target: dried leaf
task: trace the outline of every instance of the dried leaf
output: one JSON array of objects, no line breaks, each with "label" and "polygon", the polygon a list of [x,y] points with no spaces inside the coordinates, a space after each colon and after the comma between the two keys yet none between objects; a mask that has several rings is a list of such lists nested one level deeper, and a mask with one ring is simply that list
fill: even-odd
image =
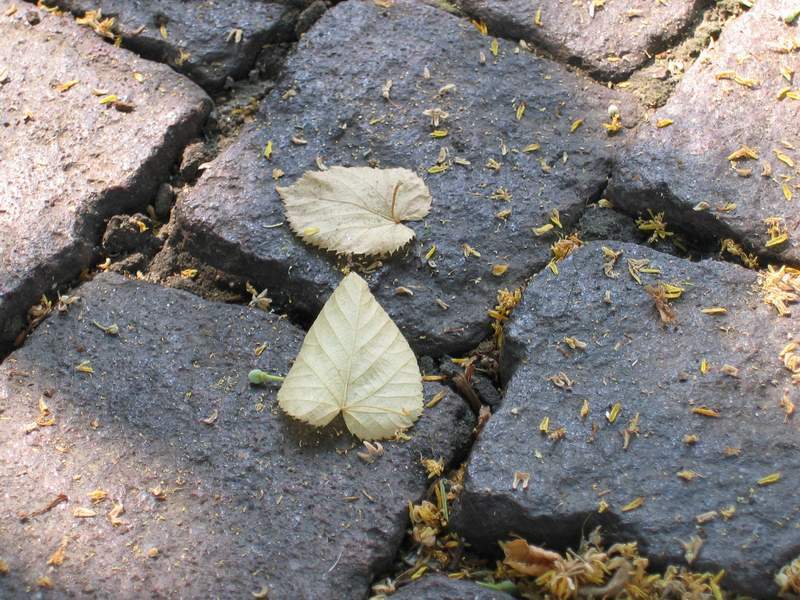
[{"label": "dried leaf", "polygon": [[781,478],[781,472],[776,472],[763,477],[757,481],[758,485],[763,486],[770,485],[778,482]]},{"label": "dried leaf", "polygon": [[63,563],[66,557],[66,548],[69,542],[69,538],[65,536],[62,540],[59,546],[48,559],[46,564],[48,565],[59,566]]},{"label": "dried leaf", "polygon": [[363,444],[367,452],[358,452],[357,454],[358,458],[367,463],[372,464],[378,458],[384,454],[384,449],[380,442],[375,442],[374,444],[368,441],[364,441]]},{"label": "dried leaf", "polygon": [[123,504],[120,502],[118,502],[113,505],[107,516],[113,527],[119,526],[124,524],[124,521],[118,518],[125,512]]},{"label": "dried leaf", "polygon": [[538,577],[553,568],[554,563],[562,557],[558,553],[552,552],[537,546],[531,545],[521,538],[500,544],[505,555],[504,564],[520,574]]},{"label": "dried leaf", "polygon": [[341,412],[349,430],[361,439],[385,439],[412,425],[422,412],[422,379],[415,356],[402,334],[371,294],[365,281],[352,271],[342,281],[328,300],[307,334],[300,351],[278,394],[279,406],[290,415],[318,427],[326,425]]},{"label": "dried leaf", "polygon": [[215,408],[209,416],[205,418],[200,420],[201,423],[211,426],[215,424],[219,416],[219,411]]},{"label": "dried leaf", "polygon": [[79,79],[73,79],[57,85],[56,90],[62,93],[66,92],[79,83]]},{"label": "dried leaf", "polygon": [[643,506],[645,498],[640,496],[636,498],[621,508],[621,512],[627,512],[635,510]]},{"label": "dried leaf", "polygon": [[89,497],[93,504],[99,503],[105,500],[108,496],[108,492],[100,489],[96,489],[91,492],[87,493],[88,498]]},{"label": "dried leaf", "polygon": [[530,474],[526,472],[516,471],[514,473],[511,489],[515,491],[521,487],[522,490],[527,490],[529,485],[530,479]]},{"label": "dried leaf", "polygon": [[[290,227],[307,243],[341,254],[391,254],[413,239],[415,232],[401,222],[409,220],[420,220],[428,214],[431,204],[431,196],[423,180],[410,170],[398,168],[392,169],[374,169],[366,167],[345,167],[335,166],[324,172],[308,171],[292,186],[276,188],[284,203]],[[313,235],[305,233],[311,227],[318,229]]]},{"label": "dried leaf", "polygon": [[506,263],[493,264],[491,270],[492,275],[497,277],[501,276],[506,273],[509,267],[510,266]]}]

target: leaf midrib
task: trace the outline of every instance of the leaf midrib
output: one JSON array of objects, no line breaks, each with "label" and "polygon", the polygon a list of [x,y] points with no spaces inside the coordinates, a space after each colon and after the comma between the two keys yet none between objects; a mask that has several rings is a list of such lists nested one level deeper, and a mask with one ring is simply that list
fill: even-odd
[{"label": "leaf midrib", "polygon": [[355,353],[355,348],[358,336],[361,308],[361,301],[362,291],[361,286],[358,286],[359,290],[356,306],[356,316],[355,320],[354,333],[351,339],[351,346],[348,353],[348,360],[346,376],[344,380],[344,391],[341,405],[340,406],[342,412],[346,412],[353,361],[353,357]]}]

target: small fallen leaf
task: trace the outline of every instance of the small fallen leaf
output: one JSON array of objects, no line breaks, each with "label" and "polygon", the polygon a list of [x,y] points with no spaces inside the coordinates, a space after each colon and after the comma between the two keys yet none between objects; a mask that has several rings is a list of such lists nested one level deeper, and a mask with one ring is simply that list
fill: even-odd
[{"label": "small fallen leaf", "polygon": [[100,489],[96,489],[91,492],[87,493],[88,498],[89,497],[93,504],[99,503],[105,500],[108,496],[108,492],[104,490]]},{"label": "small fallen leaf", "polygon": [[46,564],[54,566],[60,566],[64,561],[66,557],[66,549],[69,542],[69,538],[65,536],[62,540],[59,546],[48,559]]},{"label": "small fallen leaf", "polygon": [[98,514],[95,511],[88,508],[82,507],[76,507],[73,511],[73,516],[77,518],[89,518],[94,517]]},{"label": "small fallen leaf", "polygon": [[123,504],[120,502],[114,504],[112,508],[109,512],[107,516],[112,525],[116,527],[124,524],[124,521],[118,518],[125,512]]},{"label": "small fallen leaf", "polygon": [[444,470],[444,459],[441,458],[437,460],[431,458],[427,459],[424,458],[420,460],[423,467],[424,467],[427,473],[428,479],[431,479],[439,476],[443,474]]},{"label": "small fallen leaf", "polygon": [[758,485],[763,486],[770,485],[776,483],[780,480],[782,476],[780,472],[776,472],[761,478],[757,481]]},{"label": "small fallen leaf", "polygon": [[75,370],[79,372],[93,375],[94,371],[89,360],[82,360],[77,366],[76,364]]},{"label": "small fallen leaf", "polygon": [[[335,166],[324,172],[308,171],[291,186],[276,188],[283,201],[291,229],[305,241],[315,246],[341,254],[371,255],[390,254],[407,244],[416,234],[401,221],[420,220],[428,214],[432,199],[423,180],[409,169],[375,169],[367,167],[347,167]],[[310,237],[302,233],[309,227],[318,228],[318,232]]]},{"label": "small fallen leaf", "polygon": [[561,560],[561,555],[534,545],[530,545],[523,539],[517,539],[507,542],[501,542],[500,544],[505,556],[503,563],[513,570],[523,575],[534,576],[540,576],[552,569],[556,561]]},{"label": "small fallen leaf", "polygon": [[362,440],[385,439],[412,425],[422,412],[422,378],[415,356],[401,332],[371,294],[365,281],[352,271],[342,281],[330,297],[308,332],[298,355],[278,394],[279,406],[291,416],[318,427],[326,425],[341,412],[349,430]]},{"label": "small fallen leaf", "polygon": [[362,441],[367,452],[358,452],[357,455],[361,460],[370,464],[374,462],[378,458],[384,454],[384,449],[380,442],[375,442],[374,444],[368,441]]},{"label": "small fallen leaf", "polygon": [[621,512],[627,512],[635,510],[639,508],[644,505],[644,497],[638,497],[633,500],[621,508]]},{"label": "small fallen leaf", "polygon": [[109,335],[116,336],[119,332],[119,328],[117,324],[113,323],[108,326],[104,326],[96,321],[92,321],[92,324]]},{"label": "small fallen leaf", "polygon": [[720,417],[720,413],[713,409],[704,406],[702,407],[696,407],[692,408],[692,413],[697,414],[703,416],[716,418]]},{"label": "small fallen leaf", "polygon": [[218,409],[214,409],[210,415],[206,418],[200,420],[201,423],[205,424],[210,426],[215,424],[219,416],[219,412]]},{"label": "small fallen leaf", "polygon": [[62,93],[66,92],[79,83],[79,79],[73,79],[57,85],[56,90]]},{"label": "small fallen leaf", "polygon": [[512,490],[516,491],[519,487],[523,490],[527,490],[529,485],[530,478],[530,474],[526,472],[516,471],[514,473],[512,484]]},{"label": "small fallen leaf", "polygon": [[491,271],[492,275],[497,277],[501,276],[506,273],[509,267],[508,263],[499,263],[501,264],[496,264],[492,266]]}]

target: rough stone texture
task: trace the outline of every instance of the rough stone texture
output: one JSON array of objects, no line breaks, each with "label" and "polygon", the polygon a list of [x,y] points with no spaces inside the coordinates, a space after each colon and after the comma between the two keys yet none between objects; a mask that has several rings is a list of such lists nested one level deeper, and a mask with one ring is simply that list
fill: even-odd
[{"label": "rough stone texture", "polygon": [[[0,368],[0,554],[11,570],[0,582],[0,597],[17,599],[42,576],[49,576],[55,589],[47,597],[205,597],[246,598],[266,588],[270,598],[365,598],[374,575],[388,571],[407,525],[407,502],[421,497],[429,485],[419,456],[457,460],[468,443],[474,419],[463,401],[451,393],[409,430],[411,442],[384,442],[385,454],[371,465],[357,458],[358,445],[340,422],[318,431],[287,417],[276,405],[277,386],[250,388],[245,375],[253,367],[286,374],[304,334],[283,319],[246,307],[210,303],[189,294],[105,274],[74,291],[82,299],[66,314],[48,319]],[[39,398],[46,403],[56,424],[24,434],[24,427],[40,416]],[[62,492],[70,500],[23,523],[17,514],[41,508]],[[47,567],[46,562],[65,537],[68,541],[64,565]],[[115,502],[124,504],[123,524],[115,528],[106,516]],[[108,500],[93,505],[86,494],[98,488],[108,492]],[[91,322],[119,324],[119,336],[109,336]],[[92,508],[98,517],[80,519],[72,515],[77,507]],[[93,376],[75,371],[75,364],[90,360]],[[426,384],[426,398],[443,389],[437,384]],[[258,358],[253,350],[265,341],[269,348]]]},{"label": "rough stone texture", "polygon": [[[782,318],[752,290],[757,275],[738,266],[714,261],[688,262],[638,246],[605,241],[590,243],[559,264],[560,276],[544,271],[531,282],[508,327],[503,367],[512,374],[502,408],[491,417],[471,454],[462,501],[453,525],[480,548],[490,549],[514,531],[534,543],[576,547],[581,535],[602,524],[607,541],[638,541],[640,549],[657,568],[670,564],[685,564],[680,541],[697,534],[706,541],[692,567],[700,571],[726,569],[725,589],[761,597],[775,597],[774,572],[800,552],[800,503],[796,494],[800,458],[796,415],[786,422],[779,403],[785,386],[796,403],[798,394],[778,356],[797,320]],[[678,282],[687,290],[672,304],[677,313],[678,326],[662,327],[652,300],[627,272],[626,258],[647,258],[662,271],[661,276],[642,274],[643,283]],[[624,250],[613,280],[603,274],[602,244]],[[554,442],[538,431],[543,417],[550,417],[550,431],[565,426],[567,438]],[[737,510],[728,521],[720,514],[703,525],[696,524],[696,516],[732,506]],[[633,435],[628,450],[623,450],[623,432],[638,412],[640,435]],[[527,491],[510,489],[515,470],[532,474]],[[548,378],[563,371],[574,383],[571,393],[555,386]],[[588,344],[586,351],[569,351],[563,337],[574,336]],[[782,472],[781,481],[762,487],[755,482],[774,472]],[[718,410],[719,419],[692,414],[692,406]],[[712,306],[726,306],[726,316],[708,316],[699,309]],[[615,402],[622,404],[621,414],[612,425],[605,416]],[[675,474],[683,470],[694,470],[702,476],[686,482]],[[626,512],[621,509],[638,497],[644,497],[643,507]],[[724,363],[740,368],[738,378],[721,373]],[[591,411],[584,421],[579,414],[585,398]],[[712,370],[703,376],[698,367],[704,357]],[[741,448],[741,455],[726,457],[725,447]],[[687,433],[699,436],[696,445],[683,443]],[[597,513],[601,497],[609,504],[607,512]],[[606,290],[611,292],[612,304],[602,301]]]},{"label": "rough stone texture", "polygon": [[[8,71],[7,81],[0,85],[2,134],[0,143],[0,348],[11,342],[23,327],[27,308],[55,286],[74,277],[90,263],[93,245],[99,241],[103,220],[113,214],[145,207],[185,142],[195,136],[211,106],[203,90],[164,66],[152,63],[105,43],[91,31],[77,27],[71,20],[42,13],[42,21],[34,27],[27,26],[19,9],[14,16],[0,18],[0,62]],[[133,104],[133,112],[122,112],[101,104],[92,89],[104,89]],[[77,79],[81,81],[62,93],[55,86]],[[0,15],[4,14],[10,3],[0,1]],[[133,73],[141,73],[145,81],[134,80]]]},{"label": "rough stone texture", "polygon": [[[638,0],[623,2],[610,2],[596,10],[593,19],[589,13],[589,2],[575,2],[560,0],[453,0],[466,13],[485,22],[491,34],[516,39],[524,39],[542,47],[559,59],[587,70],[595,77],[611,80],[621,80],[666,47],[668,42],[686,30],[695,17],[704,0],[671,0],[667,3]],[[540,9],[542,26],[535,25],[535,16]]]},{"label": "rough stone texture", "polygon": [[[646,213],[647,209],[666,212],[666,221],[701,238],[733,238],[760,252],[766,252],[767,226],[764,222],[767,217],[785,216],[790,242],[770,249],[786,261],[798,262],[800,258],[797,230],[799,222],[783,194],[783,184],[787,184],[795,203],[800,196],[800,171],[779,161],[774,151],[779,150],[800,166],[800,122],[797,117],[799,101],[787,98],[780,102],[776,99],[780,90],[791,85],[780,73],[781,65],[800,71],[800,50],[783,55],[773,49],[791,37],[800,46],[800,32],[797,26],[787,26],[779,17],[786,5],[779,0],[761,0],[753,9],[730,24],[713,48],[703,53],[688,71],[666,106],[656,112],[650,123],[641,125],[635,140],[619,158],[607,195],[617,207],[632,213]],[[739,160],[732,164],[726,158],[744,144],[757,150],[760,160]],[[726,71],[760,82],[752,89],[715,76]],[[659,129],[654,125],[660,119],[673,119],[674,125]],[[770,162],[772,176],[762,177],[762,161]],[[753,170],[750,177],[739,176],[733,167]],[[711,207],[704,211],[692,210],[702,200]],[[737,205],[733,211],[720,211],[728,202]]]},{"label": "rough stone texture", "polygon": [[578,221],[577,228],[580,233],[580,238],[585,241],[603,239],[610,239],[636,243],[642,240],[643,234],[638,229],[634,220],[628,216],[613,210],[592,205],[587,208]]},{"label": "rough stone texture", "polygon": [[[434,197],[432,210],[425,222],[410,222],[418,237],[400,253],[377,264],[368,259],[354,266],[366,276],[377,297],[420,354],[458,353],[475,346],[488,332],[486,311],[494,304],[497,288],[516,286],[548,261],[555,233],[536,239],[530,228],[548,223],[550,210],[559,209],[566,234],[588,201],[606,185],[612,149],[627,132],[609,138],[602,126],[610,103],[619,105],[627,122],[635,123],[635,109],[624,96],[572,75],[559,66],[501,41],[497,58],[490,51],[491,38],[481,36],[468,22],[416,2],[398,1],[388,10],[369,2],[357,0],[332,7],[302,40],[287,64],[283,82],[265,99],[261,118],[209,167],[191,194],[177,203],[174,242],[216,267],[251,279],[278,301],[313,315],[341,277],[343,262],[303,244],[287,228],[272,169],[282,169],[281,186],[294,182],[305,170],[316,169],[318,156],[328,165],[374,165],[410,168],[423,176]],[[432,139],[432,121],[421,113],[437,106],[451,115],[438,126],[450,132],[444,139]],[[442,148],[449,149],[449,158],[468,159],[469,167],[453,163],[444,174],[427,174]],[[505,186],[514,198],[509,202],[489,199],[498,188]],[[491,275],[492,264],[510,264],[502,278]],[[528,103],[520,122],[515,117],[515,101]],[[482,256],[464,256],[464,242],[475,248]],[[271,161],[262,155],[268,139],[274,144]],[[491,158],[503,165],[498,173],[484,166]],[[531,143],[541,143],[540,151],[525,153],[520,151]],[[414,296],[395,295],[398,285],[413,290]],[[391,79],[390,101],[382,97],[382,87]],[[494,216],[503,209],[513,210],[506,222]],[[434,243],[437,250],[429,265],[424,257]],[[570,134],[571,124],[581,117],[585,124]],[[545,159],[551,172],[544,173],[538,161]],[[307,144],[292,143],[293,136],[307,140]],[[478,63],[481,51],[488,58],[485,65]],[[449,310],[436,305],[437,298],[449,305]],[[438,91],[453,83],[454,90]],[[509,151],[503,157],[501,141]],[[431,78],[422,77],[427,66]]]},{"label": "rough stone texture", "polygon": [[390,597],[394,600],[511,600],[514,596],[501,592],[490,590],[470,581],[451,579],[443,575],[428,575],[417,581],[401,588]]},{"label": "rough stone texture", "polygon": [[[177,2],[170,0],[55,0],[55,4],[77,15],[83,15],[85,11],[100,9],[104,17],[111,16],[116,18],[117,32],[123,37],[123,45],[146,58],[168,64],[178,71],[186,74],[208,91],[220,90],[228,77],[236,79],[246,77],[258,54],[264,44],[288,41],[294,37],[294,23],[298,14],[298,9],[276,2],[242,0]],[[227,38],[235,28],[242,31],[242,40],[238,43]],[[162,37],[160,23],[165,23],[167,38]]]}]

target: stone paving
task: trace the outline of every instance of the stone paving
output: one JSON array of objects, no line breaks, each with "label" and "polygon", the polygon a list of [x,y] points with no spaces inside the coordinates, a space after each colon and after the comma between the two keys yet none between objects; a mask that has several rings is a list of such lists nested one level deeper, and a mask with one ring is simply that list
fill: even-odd
[{"label": "stone paving", "polygon": [[456,4],[475,19],[487,25],[491,34],[510,38],[530,41],[568,64],[581,67],[600,79],[619,80],[629,75],[667,46],[669,42],[687,30],[696,17],[703,2],[699,0],[673,0],[669,2],[651,2],[640,0],[628,2],[564,2],[560,0],[456,0]]},{"label": "stone paving", "polygon": [[[498,543],[519,536],[551,550],[575,549],[598,524],[607,543],[635,542],[656,573],[683,566],[699,573],[726,571],[720,585],[728,593],[763,598],[800,596],[800,580],[774,579],[782,567],[799,556],[797,389],[800,360],[793,304],[800,300],[798,261],[800,9],[788,0],[759,0],[731,21],[687,69],[664,106],[653,112],[628,93],[626,82],[657,69],[654,56],[687,40],[711,9],[698,0],[564,2],[379,0],[175,3],[164,0],[0,2],[0,552],[0,598],[114,597],[399,598],[503,598],[531,591],[493,562],[503,554]],[[424,414],[413,427],[372,457],[340,420],[318,431],[290,419],[277,407],[278,384],[249,385],[250,368],[286,374],[313,319],[347,270],[357,271],[407,338],[426,377]],[[428,217],[408,224],[417,236],[396,255],[352,260],[313,249],[290,231],[276,188],[333,165],[407,168],[423,178],[434,200]],[[586,590],[587,597],[627,597],[621,587]],[[444,511],[434,529],[428,500]]]},{"label": "stone paving", "polygon": [[[491,40],[461,19],[417,3],[399,2],[384,12],[370,2],[352,2],[327,13],[305,37],[287,63],[281,85],[272,92],[255,122],[210,168],[203,179],[177,207],[173,242],[217,269],[247,277],[299,311],[314,315],[340,278],[341,262],[300,242],[284,222],[283,207],[275,188],[322,164],[403,166],[422,173],[440,168],[441,172],[427,176],[427,184],[441,205],[439,218],[428,218],[418,239],[393,260],[363,264],[379,300],[420,354],[463,353],[484,339],[498,286],[516,287],[550,260],[555,234],[535,237],[530,229],[549,223],[553,211],[558,211],[564,232],[574,224],[587,200],[600,194],[610,173],[612,151],[628,134],[624,131],[610,138],[603,127],[609,105],[617,105],[632,126],[637,113],[626,95],[577,78],[560,66],[500,40],[493,54]],[[436,122],[425,112],[438,109],[449,115]],[[381,93],[387,81],[392,82],[388,100]],[[266,143],[273,142],[269,161],[263,155]],[[500,275],[491,274],[497,264],[509,267]],[[398,295],[398,286],[413,290],[413,295]],[[579,118],[583,124],[573,132],[569,130]],[[446,132],[445,138],[431,137],[435,131]]]},{"label": "stone paving", "polygon": [[[163,65],[148,61],[103,42],[102,38],[67,19],[34,12],[42,22],[30,26],[23,4],[12,16],[0,17],[0,62],[4,71],[1,85],[3,133],[0,143],[0,196],[0,344],[7,345],[24,329],[26,311],[45,293],[52,296],[55,288],[76,277],[88,266],[105,220],[112,215],[141,207],[163,179],[187,142],[198,134],[212,102],[200,88]],[[9,10],[10,3],[1,3],[0,14]]]}]

